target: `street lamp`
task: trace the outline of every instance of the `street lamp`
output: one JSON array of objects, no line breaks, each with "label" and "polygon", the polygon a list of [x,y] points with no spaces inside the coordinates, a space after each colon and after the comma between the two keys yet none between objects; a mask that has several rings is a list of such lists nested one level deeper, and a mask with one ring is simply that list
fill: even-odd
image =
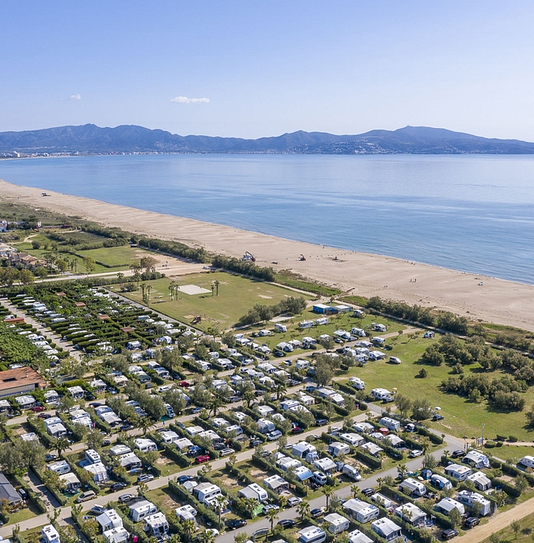
[{"label": "street lamp", "polygon": [[482,443],[481,443],[483,446],[484,442],[484,435],[485,423],[482,423],[482,433],[481,437]]}]

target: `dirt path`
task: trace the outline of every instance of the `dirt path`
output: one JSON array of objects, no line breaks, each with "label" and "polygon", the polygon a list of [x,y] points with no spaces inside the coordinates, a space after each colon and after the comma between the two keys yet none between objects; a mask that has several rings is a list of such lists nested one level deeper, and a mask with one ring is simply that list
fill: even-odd
[{"label": "dirt path", "polygon": [[503,513],[499,513],[490,519],[488,523],[474,528],[468,531],[460,538],[467,543],[477,543],[482,541],[491,536],[491,534],[496,533],[505,528],[515,521],[521,519],[534,512],[534,497],[525,502]]}]

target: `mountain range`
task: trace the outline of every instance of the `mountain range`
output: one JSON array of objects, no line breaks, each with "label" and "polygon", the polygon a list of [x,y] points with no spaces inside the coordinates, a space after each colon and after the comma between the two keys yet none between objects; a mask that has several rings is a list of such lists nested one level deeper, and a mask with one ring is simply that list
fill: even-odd
[{"label": "mountain range", "polygon": [[181,136],[162,130],[155,130],[133,125],[124,125],[113,128],[101,128],[91,123],[81,126],[69,126],[18,132],[0,132],[0,157],[9,157],[57,154],[83,154],[166,153],[265,153],[288,154],[534,154],[534,143],[517,140],[491,139],[439,128],[409,126],[396,130],[375,130],[357,135],[335,135],[327,133],[299,131],[278,136],[250,139],[201,136]]}]

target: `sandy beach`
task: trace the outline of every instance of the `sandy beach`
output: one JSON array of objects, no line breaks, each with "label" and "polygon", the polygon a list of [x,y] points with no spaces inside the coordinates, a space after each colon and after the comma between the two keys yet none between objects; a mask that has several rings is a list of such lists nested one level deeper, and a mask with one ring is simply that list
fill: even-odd
[{"label": "sandy beach", "polygon": [[[96,200],[11,184],[0,180],[0,197],[5,201],[12,201],[49,209],[71,216],[83,217],[105,225],[164,239],[172,239],[193,246],[203,246],[206,250],[240,258],[246,250],[255,254],[258,265],[267,265],[277,269],[289,269],[311,279],[337,287],[350,294],[369,297],[376,296],[448,310],[476,319],[515,326],[534,332],[534,286],[451,270],[389,257],[326,247],[194,220],[110,204]],[[305,255],[307,261],[298,261],[301,254]],[[42,197],[42,191],[49,193],[49,197]]]}]

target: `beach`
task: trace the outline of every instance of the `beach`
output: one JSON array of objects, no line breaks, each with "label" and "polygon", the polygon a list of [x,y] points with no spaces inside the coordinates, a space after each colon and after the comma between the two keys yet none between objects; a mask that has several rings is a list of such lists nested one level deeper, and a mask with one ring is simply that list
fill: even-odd
[{"label": "beach", "polygon": [[[110,227],[118,227],[128,231],[162,239],[169,239],[182,242],[191,246],[202,246],[208,251],[241,258],[246,251],[252,252],[259,266],[271,266],[277,270],[287,269],[319,282],[339,288],[348,294],[368,297],[375,296],[452,311],[475,320],[504,324],[534,331],[534,286],[417,263],[389,257],[322,246],[195,220],[106,203],[101,201],[8,183],[0,180],[0,197],[4,200],[32,206],[36,209],[45,208],[70,216],[82,217]],[[305,261],[299,260],[301,254],[305,256]],[[42,197],[44,190],[50,196]]]}]

